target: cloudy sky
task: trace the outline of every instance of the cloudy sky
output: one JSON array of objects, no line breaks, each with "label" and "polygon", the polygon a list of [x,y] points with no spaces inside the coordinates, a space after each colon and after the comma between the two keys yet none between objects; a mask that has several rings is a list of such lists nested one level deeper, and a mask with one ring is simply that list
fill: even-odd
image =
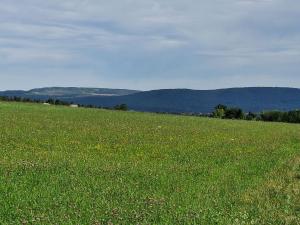
[{"label": "cloudy sky", "polygon": [[96,0],[0,0],[0,89],[26,89],[49,86],[77,86],[127,88],[145,90],[163,88],[182,88],[205,89],[245,86],[279,86],[300,87],[300,0],[294,0]]}]

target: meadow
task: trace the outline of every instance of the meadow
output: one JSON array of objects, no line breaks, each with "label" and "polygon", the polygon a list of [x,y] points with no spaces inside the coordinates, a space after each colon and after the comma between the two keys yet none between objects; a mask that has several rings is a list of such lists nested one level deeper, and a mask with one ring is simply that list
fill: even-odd
[{"label": "meadow", "polygon": [[133,112],[122,112],[96,109],[72,108],[61,106],[46,106],[38,104],[14,103],[0,102],[0,224],[164,224],[300,224],[300,125],[293,124],[239,121]]}]

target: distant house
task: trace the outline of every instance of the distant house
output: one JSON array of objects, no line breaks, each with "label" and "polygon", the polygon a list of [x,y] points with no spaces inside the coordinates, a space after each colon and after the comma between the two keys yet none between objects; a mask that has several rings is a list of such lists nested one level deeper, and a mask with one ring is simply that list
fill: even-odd
[{"label": "distant house", "polygon": [[76,104],[71,104],[70,107],[74,108],[78,108],[79,106]]}]

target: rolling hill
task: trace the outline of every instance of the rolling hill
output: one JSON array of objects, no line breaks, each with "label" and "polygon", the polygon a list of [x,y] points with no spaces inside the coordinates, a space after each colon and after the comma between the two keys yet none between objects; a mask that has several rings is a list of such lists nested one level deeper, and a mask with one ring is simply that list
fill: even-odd
[{"label": "rolling hill", "polygon": [[300,89],[290,88],[234,88],[230,89],[206,90],[172,89],[147,91],[135,93],[130,95],[120,96],[94,96],[78,97],[69,99],[80,104],[88,104],[107,107],[113,107],[114,105],[123,103],[128,105],[130,109],[139,111],[160,112],[187,113],[191,112],[202,113],[207,113],[212,112],[214,107],[219,104],[223,104],[234,107],[239,107],[246,111],[258,112],[266,110],[279,110],[286,111],[300,108]]},{"label": "rolling hill", "polygon": [[292,88],[253,87],[247,88],[236,88],[213,90],[168,89],[147,91],[141,91],[121,89],[89,88],[59,88],[47,88],[35,89],[28,91],[12,91],[0,92],[0,95],[25,97],[29,98],[40,99],[54,98],[85,105],[93,105],[103,107],[113,107],[118,104],[127,104],[129,109],[139,111],[158,112],[181,113],[210,113],[216,105],[223,104],[234,107],[239,107],[246,111],[258,112],[270,110],[277,110],[286,111],[300,108],[300,89]]},{"label": "rolling hill", "polygon": [[89,96],[119,96],[131,94],[139,92],[139,91],[134,90],[120,89],[98,88],[90,88],[68,87],[47,87],[45,88],[38,88],[27,91],[18,90],[16,91],[4,91],[0,92],[1,97],[2,96],[13,96],[33,98],[37,99],[54,98],[58,98],[62,99],[65,98],[69,98]]}]

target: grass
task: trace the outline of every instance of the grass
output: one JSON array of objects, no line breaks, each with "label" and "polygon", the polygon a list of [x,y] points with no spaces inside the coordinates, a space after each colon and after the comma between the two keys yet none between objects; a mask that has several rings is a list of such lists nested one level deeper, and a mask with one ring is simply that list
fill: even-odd
[{"label": "grass", "polygon": [[126,112],[47,106],[35,104],[7,103],[0,103],[0,224],[231,224],[300,224],[300,126],[292,124],[234,121],[142,113]]}]

